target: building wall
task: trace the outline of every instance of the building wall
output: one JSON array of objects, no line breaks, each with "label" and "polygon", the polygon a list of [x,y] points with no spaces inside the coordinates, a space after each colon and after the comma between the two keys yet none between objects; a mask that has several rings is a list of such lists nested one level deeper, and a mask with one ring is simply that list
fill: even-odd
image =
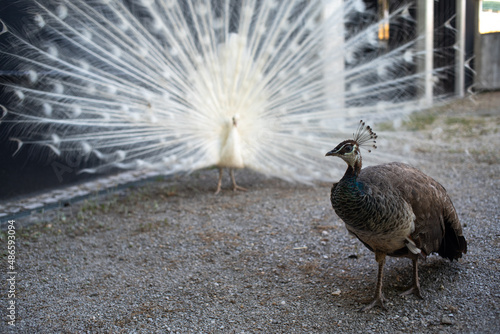
[{"label": "building wall", "polygon": [[476,64],[475,62],[476,69],[475,88],[478,90],[496,90],[500,89],[500,33],[489,33],[487,34],[479,34],[476,38]]}]

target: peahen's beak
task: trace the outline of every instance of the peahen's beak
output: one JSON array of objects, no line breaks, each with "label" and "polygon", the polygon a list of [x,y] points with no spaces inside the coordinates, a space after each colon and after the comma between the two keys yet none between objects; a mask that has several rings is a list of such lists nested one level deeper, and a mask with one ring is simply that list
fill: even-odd
[{"label": "peahen's beak", "polygon": [[338,154],[338,149],[336,148],[332,150],[328,152],[327,152],[325,156],[334,156],[338,155],[337,152]]}]

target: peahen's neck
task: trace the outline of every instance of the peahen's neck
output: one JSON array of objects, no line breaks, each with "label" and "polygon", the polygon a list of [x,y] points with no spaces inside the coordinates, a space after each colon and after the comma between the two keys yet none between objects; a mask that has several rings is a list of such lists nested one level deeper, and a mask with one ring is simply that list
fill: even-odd
[{"label": "peahen's neck", "polygon": [[355,160],[353,164],[348,164],[348,167],[345,173],[343,178],[353,179],[355,180],[358,176],[360,172],[362,167],[362,163],[361,156],[359,156],[358,159]]},{"label": "peahen's neck", "polygon": [[341,219],[349,226],[353,229],[360,230],[367,230],[366,226],[368,219],[372,213],[367,210],[370,206],[366,204],[370,200],[370,196],[366,196],[365,191],[365,186],[363,182],[358,181],[358,176],[361,170],[361,162],[358,158],[354,164],[348,164],[348,167],[342,179],[332,188],[331,197],[332,206]]}]

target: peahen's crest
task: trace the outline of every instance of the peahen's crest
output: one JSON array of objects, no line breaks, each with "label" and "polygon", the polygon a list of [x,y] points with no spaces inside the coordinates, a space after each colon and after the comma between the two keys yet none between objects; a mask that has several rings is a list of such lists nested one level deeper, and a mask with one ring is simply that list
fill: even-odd
[{"label": "peahen's crest", "polygon": [[361,120],[356,131],[353,135],[353,140],[357,143],[359,147],[364,148],[371,152],[371,149],[377,149],[376,142],[377,136],[370,126],[365,124],[365,122]]}]

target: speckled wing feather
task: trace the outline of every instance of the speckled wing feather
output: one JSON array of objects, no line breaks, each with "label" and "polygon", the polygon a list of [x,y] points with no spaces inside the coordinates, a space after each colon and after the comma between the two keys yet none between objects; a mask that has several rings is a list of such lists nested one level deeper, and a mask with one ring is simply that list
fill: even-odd
[{"label": "speckled wing feather", "polygon": [[441,256],[451,259],[456,259],[466,252],[466,243],[459,220],[454,207],[444,187],[436,181],[415,168],[402,163],[391,163],[387,164],[363,168],[357,180],[372,188],[377,188],[377,192],[388,193],[394,193],[410,205],[415,216],[415,231],[411,234],[411,238],[420,249],[427,255],[433,252],[438,252]]}]

